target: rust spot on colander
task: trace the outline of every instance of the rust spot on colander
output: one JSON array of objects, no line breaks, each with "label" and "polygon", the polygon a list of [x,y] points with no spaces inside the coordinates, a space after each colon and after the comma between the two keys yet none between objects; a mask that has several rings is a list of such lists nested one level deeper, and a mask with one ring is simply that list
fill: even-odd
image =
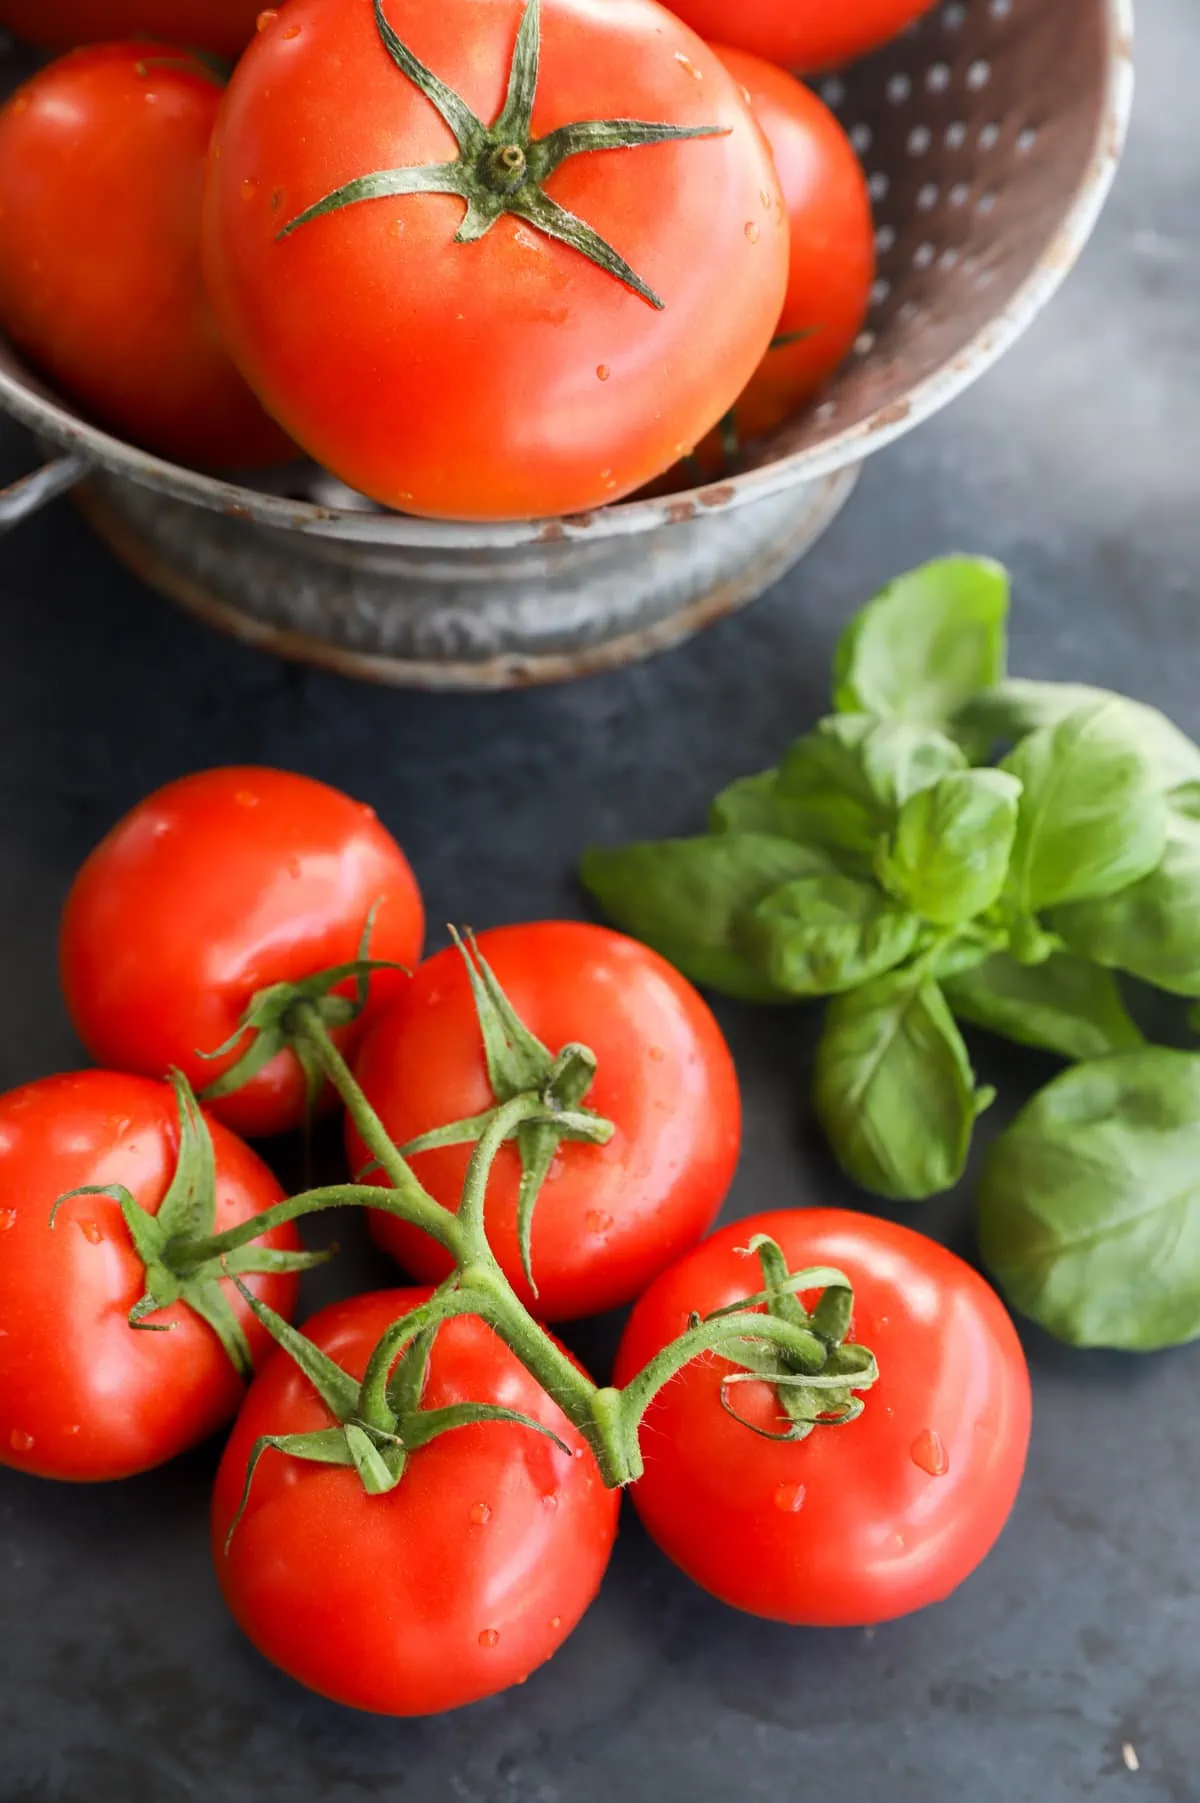
[{"label": "rust spot on colander", "polygon": [[567,523],[575,529],[586,530],[594,525],[597,517],[596,511],[588,511],[569,516]]},{"label": "rust spot on colander", "polygon": [[689,500],[681,500],[668,503],[665,510],[665,516],[668,524],[682,524],[694,519],[696,515],[696,509],[694,503]]},{"label": "rust spot on colander", "polygon": [[901,423],[908,418],[912,410],[912,402],[907,399],[899,399],[882,408],[870,421],[868,431],[882,430]]},{"label": "rust spot on colander", "polygon": [[565,541],[567,534],[562,523],[552,521],[542,526],[537,535],[537,543],[549,543]]},{"label": "rust spot on colander", "polygon": [[732,484],[722,484],[701,491],[698,498],[702,506],[709,508],[717,508],[728,504],[735,497],[736,489]]}]

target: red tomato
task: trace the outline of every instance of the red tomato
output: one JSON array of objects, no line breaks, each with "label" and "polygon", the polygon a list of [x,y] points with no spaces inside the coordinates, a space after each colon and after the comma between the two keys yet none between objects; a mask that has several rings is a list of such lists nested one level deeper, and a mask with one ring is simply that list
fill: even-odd
[{"label": "red tomato", "polygon": [[[237,1622],[264,1655],[311,1689],[354,1707],[392,1715],[427,1715],[464,1704],[518,1683],[556,1651],[593,1600],[608,1562],[616,1530],[618,1493],[604,1489],[592,1453],[558,1408],[484,1323],[466,1316],[444,1324],[435,1339],[422,1406],[430,1409],[477,1401],[513,1408],[547,1426],[572,1449],[573,1458],[535,1431],[516,1424],[485,1422],[444,1434],[411,1456],[398,1487],[385,1495],[367,1496],[355,1471],[301,1462],[273,1450],[264,1455],[227,1554],[224,1543],[243,1493],[249,1456],[258,1436],[321,1431],[333,1420],[304,1375],[282,1351],[268,1362],[247,1395],[218,1472],[212,1510],[213,1549],[220,1584]],[[387,1327],[430,1293],[410,1290],[362,1295],[327,1308],[306,1324],[306,1334],[352,1376],[362,1378],[370,1352]]]},{"label": "red tomato", "polygon": [[726,0],[671,0],[671,10],[705,38],[729,43],[798,72],[812,72],[846,62],[888,42],[934,5],[934,0],[746,0],[735,8]]},{"label": "red tomato", "polygon": [[220,102],[221,86],[209,70],[187,55],[142,44],[112,44],[77,52],[33,76],[0,112],[0,327],[46,375],[108,428],[170,458],[211,467],[248,467],[287,460],[296,450],[251,394],[224,350],[203,285],[200,264],[200,210],[207,148]]},{"label": "red tomato", "polygon": [[[720,1401],[723,1360],[697,1361],[665,1388],[650,1406],[642,1439],[646,1472],[631,1493],[648,1531],[673,1561],[718,1598],[751,1613],[806,1626],[871,1625],[942,1599],[967,1577],[991,1549],[1011,1510],[1022,1477],[1030,1429],[1030,1385],[1020,1342],[997,1296],[973,1270],[934,1241],[885,1221],[833,1209],[767,1213],[726,1227],[658,1280],[636,1307],[618,1353],[614,1382],[622,1385],[685,1326],[692,1310],[706,1315],[762,1288],[758,1261],[738,1254],[754,1232],[776,1239],[792,1269],[831,1264],[851,1278],[856,1298],[852,1337],[875,1352],[880,1373],[858,1420],[843,1426],[818,1425],[802,1443],[779,1443],[760,1437],[729,1416]],[[761,1428],[776,1430],[780,1413],[769,1386],[749,1383],[739,1388],[738,1410]]]},{"label": "red tomato", "polygon": [[[228,1069],[243,1047],[214,1062],[198,1056],[224,1044],[256,992],[276,983],[296,980],[354,959],[368,913],[379,902],[369,949],[371,956],[410,966],[419,958],[424,925],[421,898],[407,860],[369,808],[310,778],[268,769],[233,767],[202,772],[169,784],[138,804],[92,852],[77,876],[67,901],[60,940],[61,975],[68,1006],[83,1043],[98,1062],[155,1076],[177,1066],[199,1091]],[[292,1052],[277,1055],[245,1088],[212,1104],[214,1114],[251,1136],[285,1132],[304,1118],[303,1074]],[[367,1015],[405,980],[396,972],[373,975]],[[354,1045],[366,1017],[334,1034],[343,1048]]]},{"label": "red tomato", "polygon": [[[173,1175],[178,1147],[176,1104],[169,1086],[118,1073],[91,1071],[42,1079],[0,1096],[0,1463],[44,1476],[81,1481],[122,1478],[155,1466],[203,1439],[234,1413],[243,1387],[213,1330],[182,1303],[148,1317],[168,1333],[131,1328],[126,1317],[145,1289],[145,1274],[116,1201],[95,1195],[64,1202],[51,1229],[50,1213],[58,1196],[85,1185],[124,1185],[148,1212],[156,1214]],[[216,1156],[217,1232],[233,1227],[284,1199],[268,1167],[233,1134],[210,1122]],[[245,1279],[256,1295],[287,1317],[294,1311],[298,1279],[285,1275]],[[228,1296],[256,1358],[270,1342],[231,1283]],[[300,1243],[290,1225],[264,1236],[264,1245],[290,1250]]]},{"label": "red tomato", "polygon": [[0,24],[18,37],[48,48],[59,49],[144,34],[235,59],[254,33],[256,18],[261,9],[256,0],[0,0]]},{"label": "red tomato", "polygon": [[[206,209],[206,273],[229,344],[252,386],[309,452],[357,489],[411,513],[468,519],[543,516],[593,507],[634,490],[695,443],[732,402],[758,363],[777,320],[786,278],[786,227],[774,168],[736,88],[712,52],[649,0],[542,0],[540,76],[532,127],[536,140],[577,121],[622,118],[693,128],[718,127],[723,135],[572,155],[546,178],[545,195],[603,237],[664,302],[662,309],[527,218],[506,211],[474,242],[454,241],[465,216],[462,196],[430,192],[361,200],[296,225],[301,215],[349,182],[390,168],[452,163],[458,153],[452,130],[388,53],[367,0],[292,0],[281,18],[258,36],[234,76],[214,142]],[[501,112],[525,0],[385,0],[387,27],[487,125]],[[489,207],[502,176],[472,152],[469,177]],[[487,154],[523,161],[530,140],[515,128]]]},{"label": "red tomato", "polygon": [[717,53],[746,93],[769,142],[782,184],[790,230],[791,255],[787,293],[775,340],[804,335],[769,351],[735,407],[739,441],[746,443],[777,429],[825,382],[850,351],[865,319],[875,272],[874,227],[866,179],[854,149],[836,117],[813,92],[784,71],[750,54],[721,47]]},{"label": "red tomato", "polygon": [[[534,1299],[521,1271],[517,1230],[520,1160],[513,1144],[500,1148],[485,1202],[488,1241],[524,1304],[548,1320],[601,1312],[630,1300],[709,1228],[731,1183],[740,1144],[740,1100],[734,1065],[716,1022],[695,989],[658,955],[635,941],[601,927],[565,920],[503,928],[480,934],[478,945],[525,1025],[553,1052],[580,1041],[595,1053],[599,1070],[585,1104],[615,1124],[615,1135],[606,1146],[563,1141],[537,1202],[531,1237],[531,1264],[539,1295]],[[449,948],[423,964],[362,1045],[355,1074],[396,1144],[483,1110],[494,1103],[466,972],[458,951]],[[448,1256],[425,1235],[391,1215],[373,1214],[372,1235],[408,1270],[426,1281],[440,1280],[452,1269]],[[430,1193],[450,1209],[458,1205],[471,1148],[464,1146],[417,1154],[412,1167]],[[370,1157],[349,1122],[347,1144],[351,1168],[358,1171]]]}]

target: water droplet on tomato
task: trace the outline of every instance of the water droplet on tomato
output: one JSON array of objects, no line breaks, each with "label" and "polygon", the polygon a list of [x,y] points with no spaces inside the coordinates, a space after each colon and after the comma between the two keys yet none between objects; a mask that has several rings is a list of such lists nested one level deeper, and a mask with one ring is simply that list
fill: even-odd
[{"label": "water droplet on tomato", "polygon": [[243,200],[247,202],[252,201],[258,191],[258,183],[254,178],[245,177],[240,184],[240,192]]},{"label": "water droplet on tomato", "polygon": [[597,367],[596,373],[598,378],[601,382],[606,382],[610,379],[611,373],[611,368],[603,363]]},{"label": "water droplet on tomato", "polygon": [[26,1453],[34,1447],[34,1436],[22,1430],[14,1429],[10,1434],[10,1444],[13,1450],[19,1453]]},{"label": "water droplet on tomato", "polygon": [[469,1510],[468,1519],[474,1525],[484,1525],[489,1521],[492,1513],[490,1506],[484,1502],[476,1502]]},{"label": "water droplet on tomato", "polygon": [[78,1435],[81,1431],[81,1424],[69,1424],[66,1429],[66,1431],[69,1435]]},{"label": "water droplet on tomato", "polygon": [[373,821],[377,819],[377,815],[375,809],[368,804],[359,804],[359,810],[362,817],[368,820]]},{"label": "water droplet on tomato", "polygon": [[590,1232],[597,1235],[601,1235],[607,1232],[613,1226],[613,1218],[611,1214],[597,1210],[591,1210],[585,1216],[585,1224]]},{"label": "water droplet on tomato", "polygon": [[542,1498],[542,1505],[547,1513],[553,1513],[557,1511],[558,1507],[558,1498],[556,1494],[552,1493],[547,1493]]},{"label": "water droplet on tomato", "polygon": [[689,75],[698,82],[703,81],[703,72],[683,52],[675,52],[675,59],[685,71]]},{"label": "water droplet on tomato", "polygon": [[549,1619],[548,1625],[550,1632],[556,1632],[562,1627],[562,1617],[556,1614]]},{"label": "water droplet on tomato", "polygon": [[296,857],[291,857],[286,862],[285,867],[290,878],[297,881],[301,876],[302,872],[300,860]]},{"label": "water droplet on tomato", "polygon": [[806,1488],[803,1484],[793,1483],[783,1483],[776,1488],[773,1499],[776,1508],[782,1512],[795,1513],[802,1509],[806,1496]]},{"label": "water droplet on tomato", "polygon": [[301,28],[297,25],[292,24],[285,27],[281,35],[284,40],[293,40],[297,38],[301,35]]},{"label": "water droplet on tomato", "polygon": [[766,190],[760,190],[760,202],[765,210],[770,210],[771,204],[771,197]]},{"label": "water droplet on tomato", "polygon": [[233,796],[236,805],[246,808],[253,808],[260,805],[260,798],[255,792],[245,789],[238,789]]},{"label": "water droplet on tomato", "polygon": [[949,1470],[949,1457],[943,1442],[934,1429],[922,1429],[911,1444],[910,1453],[913,1463],[935,1478],[945,1476]]},{"label": "water droplet on tomato", "polygon": [[17,1218],[16,1208],[6,1207],[0,1209],[0,1231],[9,1231],[15,1226]]},{"label": "water droplet on tomato", "polygon": [[269,28],[278,17],[278,10],[273,8],[263,9],[257,16],[256,23],[257,31],[262,32]]},{"label": "water droplet on tomato", "polygon": [[752,244],[756,243],[759,238],[759,228],[755,222],[751,221],[746,223],[744,230],[747,240]]},{"label": "water droplet on tomato", "polygon": [[652,1046],[648,1048],[648,1056],[651,1061],[658,1062],[662,1062],[665,1058],[666,1054],[663,1048],[658,1046]]},{"label": "water droplet on tomato", "polygon": [[478,1637],[478,1643],[482,1648],[491,1649],[498,1644],[500,1637],[498,1630],[491,1628],[480,1631]]},{"label": "water droplet on tomato", "polygon": [[103,1232],[98,1223],[93,1220],[84,1220],[77,1223],[86,1241],[93,1245],[98,1245],[102,1243],[104,1237]]}]

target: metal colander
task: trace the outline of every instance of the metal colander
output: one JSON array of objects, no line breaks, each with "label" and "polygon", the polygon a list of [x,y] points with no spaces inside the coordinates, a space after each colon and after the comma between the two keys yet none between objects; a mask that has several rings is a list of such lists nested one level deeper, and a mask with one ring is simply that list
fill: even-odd
[{"label": "metal colander", "polygon": [[151,583],[223,628],[281,651],[386,681],[448,687],[490,687],[583,674],[667,646],[758,594],[807,548],[848,497],[863,457],[915,426],[984,372],[1046,304],[1084,246],[1107,192],[1122,148],[1132,94],[1131,0],[948,0],[882,52],[818,83],[865,161],[876,213],[879,270],[868,323],[849,361],[817,401],[751,453],[744,472],[708,487],[556,521],[459,525],[386,513],[308,465],[280,471],[249,488],[170,465],[91,427],[35,379],[0,340],[0,403],[65,456],[0,496],[0,526],[70,485],[107,542]]}]

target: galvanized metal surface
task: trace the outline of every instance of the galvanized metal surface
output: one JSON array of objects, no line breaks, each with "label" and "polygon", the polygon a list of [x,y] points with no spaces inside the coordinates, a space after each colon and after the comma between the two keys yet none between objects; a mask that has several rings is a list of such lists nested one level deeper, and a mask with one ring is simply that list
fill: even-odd
[{"label": "galvanized metal surface", "polygon": [[762,593],[814,542],[850,496],[860,467],[853,466],[731,513],[658,528],[631,543],[606,537],[580,544],[558,533],[529,546],[480,549],[470,556],[437,548],[378,546],[306,538],[229,517],[198,515],[195,508],[112,477],[95,476],[78,495],[85,514],[110,548],[151,585],[215,625],[244,640],[348,674],[410,687],[484,689],[562,680],[625,664],[668,647]]},{"label": "galvanized metal surface", "polygon": [[[535,611],[576,623],[554,646],[553,678],[595,668],[597,643],[615,633],[611,662],[642,653],[760,591],[774,564],[749,574],[763,547],[752,513],[790,495],[803,521],[821,483],[910,430],[972,383],[1010,346],[1052,296],[1087,240],[1108,190],[1124,143],[1132,93],[1131,0],[949,0],[888,49],[822,84],[864,157],[876,205],[880,269],[868,331],[822,401],[757,449],[752,467],[726,481],[655,500],[630,501],[562,521],[471,524],[423,520],[382,512],[308,465],[280,472],[252,487],[177,468],[101,432],[58,399],[0,341],[0,403],[51,445],[79,455],[103,475],[108,535],[157,585],[247,636],[387,680],[456,683],[461,628],[431,632],[432,588],[444,588],[447,617],[458,621],[471,594],[467,682],[479,682],[482,667],[528,681],[528,622],[496,557],[531,547],[555,554],[512,580],[543,584]],[[255,576],[240,551],[226,583],[227,521],[251,523],[300,542],[344,541],[376,555],[380,582],[392,551],[411,554],[389,572],[398,585],[393,603],[359,606],[326,560],[313,559],[297,583],[297,565],[264,535]],[[715,585],[727,596],[725,514],[744,513],[745,568],[734,599],[696,608]],[[189,509],[156,525],[133,485]],[[600,540],[627,541],[623,567],[597,557]],[[667,531],[686,535],[675,553],[659,552]],[[657,593],[646,576],[660,556],[665,575]],[[794,555],[812,540],[796,526]],[[642,642],[629,649],[631,611]]]}]

